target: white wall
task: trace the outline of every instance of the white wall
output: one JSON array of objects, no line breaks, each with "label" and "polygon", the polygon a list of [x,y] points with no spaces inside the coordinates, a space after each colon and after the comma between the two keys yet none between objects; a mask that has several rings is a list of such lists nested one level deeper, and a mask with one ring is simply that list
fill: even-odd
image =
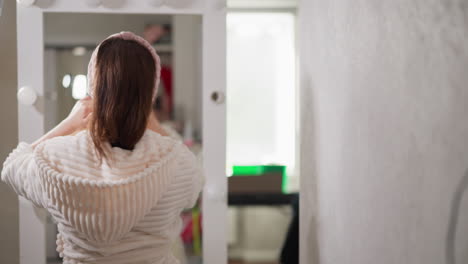
[{"label": "white wall", "polygon": [[[468,2],[461,0],[441,1],[437,0],[383,1],[366,0],[350,1],[309,1],[303,0],[300,8],[302,128],[301,207],[302,263],[364,264],[377,263],[445,264],[446,238],[455,191],[468,167]],[[458,263],[468,263],[468,193],[462,199],[455,244]]]},{"label": "white wall", "polygon": [[[0,120],[2,126],[0,134],[0,164],[2,164],[6,157],[17,144],[18,137],[17,132],[17,103],[16,99],[17,79],[16,46],[16,1],[3,1],[3,9],[0,18]],[[19,230],[18,223],[18,200],[16,194],[7,187],[4,183],[0,182],[0,263],[11,264],[19,263],[19,243],[18,234]]]}]

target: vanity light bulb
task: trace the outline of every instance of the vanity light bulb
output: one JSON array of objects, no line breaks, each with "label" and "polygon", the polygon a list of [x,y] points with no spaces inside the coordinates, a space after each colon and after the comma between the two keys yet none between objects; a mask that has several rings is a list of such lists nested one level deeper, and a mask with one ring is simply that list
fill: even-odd
[{"label": "vanity light bulb", "polygon": [[75,56],[81,56],[85,55],[87,51],[85,47],[82,46],[78,46],[72,49],[72,54]]},{"label": "vanity light bulb", "polygon": [[37,98],[37,94],[36,93],[31,87],[25,86],[20,88],[17,94],[17,98],[20,103],[24,105],[32,105],[36,102]]},{"label": "vanity light bulb", "polygon": [[32,6],[35,2],[35,0],[17,0],[17,3],[23,6]]},{"label": "vanity light bulb", "polygon": [[65,74],[62,80],[62,86],[65,88],[69,88],[71,84],[72,79],[70,74],[66,74],[66,76]]}]

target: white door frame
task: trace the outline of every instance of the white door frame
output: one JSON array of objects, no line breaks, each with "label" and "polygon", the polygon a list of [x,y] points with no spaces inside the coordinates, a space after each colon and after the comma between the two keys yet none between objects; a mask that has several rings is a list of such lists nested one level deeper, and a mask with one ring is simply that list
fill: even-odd
[{"label": "white door frame", "polygon": [[[32,88],[39,97],[32,106],[28,105],[18,104],[19,141],[31,142],[38,138],[44,133],[44,59],[43,14],[49,12],[84,13],[100,13],[159,14],[186,14],[201,15],[203,20],[202,31],[202,71],[203,107],[203,155],[205,174],[205,184],[202,201],[203,207],[203,264],[221,264],[227,262],[227,240],[226,236],[227,214],[227,180],[225,176],[226,108],[224,102],[213,102],[211,98],[212,92],[219,92],[221,96],[225,93],[226,85],[226,0],[106,0],[82,0],[78,1],[66,0],[17,0],[18,89],[25,86]],[[20,245],[20,264],[46,264],[46,250],[45,213],[34,209],[30,202],[20,198],[19,213]],[[105,6],[109,3],[119,6]],[[32,1],[31,5],[24,4]]]}]

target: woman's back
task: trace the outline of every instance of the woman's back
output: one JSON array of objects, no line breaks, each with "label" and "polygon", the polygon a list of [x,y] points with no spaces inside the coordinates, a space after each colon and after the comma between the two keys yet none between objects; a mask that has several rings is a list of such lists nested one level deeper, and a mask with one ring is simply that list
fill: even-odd
[{"label": "woman's back", "polygon": [[[192,153],[182,144],[168,137],[162,136],[150,130],[146,130],[143,136],[132,151],[106,146],[113,155],[115,163],[99,162],[88,132],[83,131],[73,136],[59,137],[43,142],[32,151],[25,143],[20,144],[5,162],[1,178],[14,187],[26,186],[27,192],[26,196],[38,206],[47,208],[58,225],[57,249],[66,263],[177,263],[170,250],[171,245],[180,233],[181,227],[180,213],[183,209],[193,207],[202,185],[201,171]],[[21,165],[27,165],[30,169],[19,178],[16,170]]]},{"label": "woman's back", "polygon": [[193,206],[202,187],[202,172],[194,156],[183,143],[166,136],[152,111],[160,76],[159,58],[149,43],[130,32],[122,32],[111,36],[99,45],[93,54],[88,68],[89,90],[90,97],[80,100],[66,119],[33,144],[21,142],[5,161],[0,177],[19,194],[30,200],[37,206],[47,208],[58,225],[57,249],[65,263],[142,263],[167,264],[178,263],[169,249],[181,230],[180,212]]}]

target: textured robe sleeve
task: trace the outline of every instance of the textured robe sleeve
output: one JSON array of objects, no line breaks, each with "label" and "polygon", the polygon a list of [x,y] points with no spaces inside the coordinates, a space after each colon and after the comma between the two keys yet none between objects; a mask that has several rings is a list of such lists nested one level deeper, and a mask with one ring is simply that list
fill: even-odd
[{"label": "textured robe sleeve", "polygon": [[179,169],[186,175],[190,178],[189,180],[191,185],[190,192],[188,195],[188,199],[187,204],[184,208],[190,208],[194,207],[202,190],[204,183],[204,175],[202,167],[200,162],[189,149],[184,146],[184,151],[182,151],[182,157],[179,165]]},{"label": "textured robe sleeve", "polygon": [[12,151],[4,162],[1,174],[1,179],[15,191],[19,195],[24,197],[32,202],[36,207],[44,207],[44,195],[40,177],[40,171],[36,163],[34,151],[30,145],[24,142],[20,142],[16,148]]},{"label": "textured robe sleeve", "polygon": [[195,167],[196,168],[195,173],[194,173],[192,178],[193,184],[193,191],[192,196],[189,202],[189,207],[194,207],[198,199],[203,188],[205,179],[204,180],[204,175],[203,170],[201,164],[198,163],[198,160],[195,159],[194,162],[196,162]]}]

